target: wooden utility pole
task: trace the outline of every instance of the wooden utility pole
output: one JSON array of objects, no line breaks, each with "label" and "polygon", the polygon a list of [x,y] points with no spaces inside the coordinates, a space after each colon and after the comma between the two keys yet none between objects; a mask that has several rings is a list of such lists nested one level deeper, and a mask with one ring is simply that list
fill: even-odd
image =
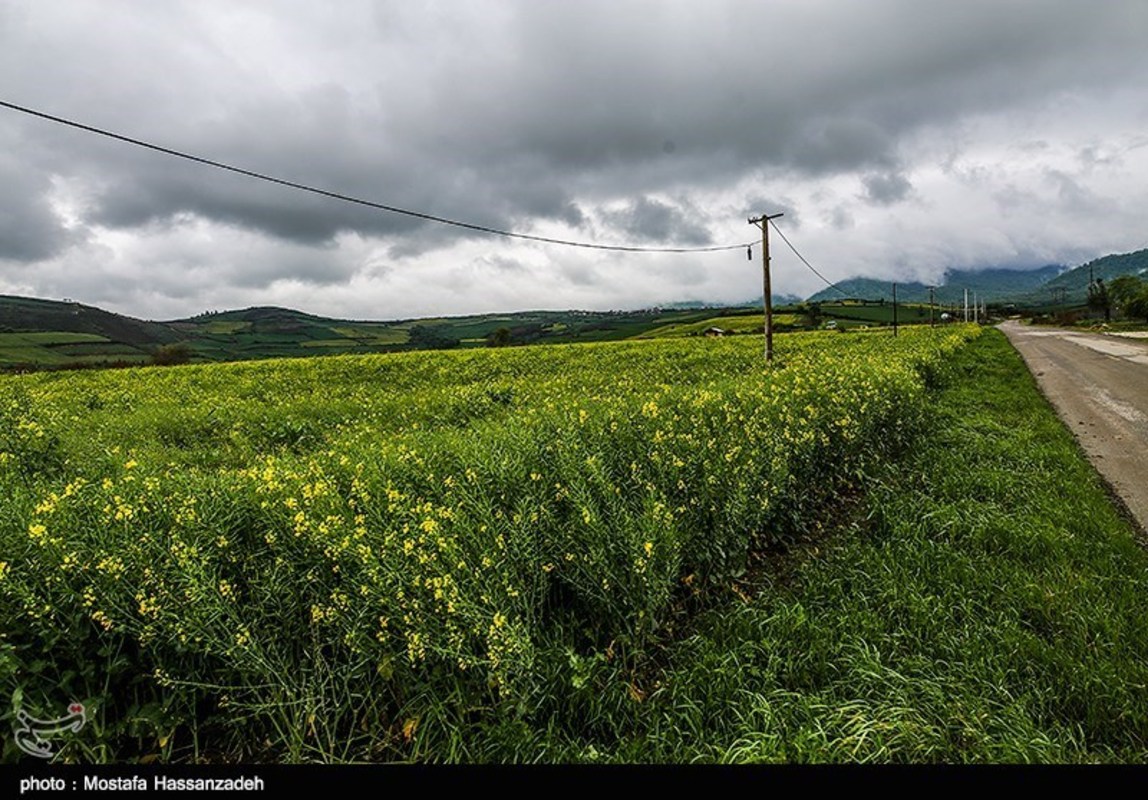
[{"label": "wooden utility pole", "polygon": [[770,220],[782,217],[782,212],[774,215],[763,215],[757,218],[748,218],[748,224],[760,226],[762,233],[763,275],[763,295],[765,346],[764,352],[766,361],[771,361],[773,356],[772,329],[772,309],[769,240],[768,232]]},{"label": "wooden utility pole", "polygon": [[934,312],[934,287],[929,286],[929,301],[930,323],[930,327],[935,327]]},{"label": "wooden utility pole", "polygon": [[897,286],[895,282],[892,285],[892,294],[893,314],[892,318],[893,328],[893,333],[895,337],[898,336],[898,326],[897,299],[896,290]]}]

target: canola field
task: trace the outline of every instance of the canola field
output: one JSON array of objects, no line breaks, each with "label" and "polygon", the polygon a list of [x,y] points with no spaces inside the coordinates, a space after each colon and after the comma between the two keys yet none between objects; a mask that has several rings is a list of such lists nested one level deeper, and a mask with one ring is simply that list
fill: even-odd
[{"label": "canola field", "polygon": [[795,334],[778,337],[775,365],[765,366],[757,336],[287,360],[0,377],[0,692],[14,701],[0,723],[21,708],[44,716],[79,700],[94,720],[62,760],[193,760],[207,756],[285,760],[400,759],[438,724],[511,710],[525,716],[590,658],[638,658],[689,600],[744,573],[752,554],[797,534],[811,508],[862,480],[866,469],[913,436],[930,380],[977,330],[975,326],[884,332]]}]

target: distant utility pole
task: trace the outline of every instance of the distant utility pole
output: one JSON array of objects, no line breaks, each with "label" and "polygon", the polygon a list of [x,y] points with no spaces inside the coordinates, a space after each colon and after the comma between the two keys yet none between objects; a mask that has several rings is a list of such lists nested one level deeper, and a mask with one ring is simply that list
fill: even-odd
[{"label": "distant utility pole", "polygon": [[893,285],[893,335],[897,336],[897,285],[895,282]]},{"label": "distant utility pole", "polygon": [[969,320],[969,304],[968,291],[967,287],[964,291],[964,307],[963,320],[966,324]]},{"label": "distant utility pole", "polygon": [[934,310],[934,287],[929,286],[929,301],[930,323],[930,327],[935,327]]},{"label": "distant utility pole", "polygon": [[977,297],[977,294],[974,290],[973,295],[973,323],[979,323],[979,305]]},{"label": "distant utility pole", "polygon": [[764,313],[765,347],[764,352],[766,361],[771,361],[773,356],[771,280],[770,271],[769,236],[769,221],[783,216],[783,212],[773,215],[763,215],[757,218],[748,218],[748,224],[760,226],[762,233],[763,270],[763,303]]}]

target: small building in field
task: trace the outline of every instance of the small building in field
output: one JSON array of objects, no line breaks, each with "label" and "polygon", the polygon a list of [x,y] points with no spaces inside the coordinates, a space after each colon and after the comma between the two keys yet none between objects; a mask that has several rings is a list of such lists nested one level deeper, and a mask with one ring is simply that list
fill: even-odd
[{"label": "small building in field", "polygon": [[704,337],[714,338],[727,336],[730,332],[720,327],[712,326],[703,331]]}]

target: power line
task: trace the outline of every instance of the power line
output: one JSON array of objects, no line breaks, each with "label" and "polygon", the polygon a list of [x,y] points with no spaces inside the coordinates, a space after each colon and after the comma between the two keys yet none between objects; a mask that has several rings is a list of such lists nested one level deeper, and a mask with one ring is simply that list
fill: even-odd
[{"label": "power line", "polygon": [[842,290],[834,283],[830,281],[815,268],[810,263],[794,246],[776,224],[770,218],[769,223],[800,261],[818,277],[830,287],[839,293],[844,297],[849,298],[848,294]]},{"label": "power line", "polygon": [[747,243],[717,246],[676,248],[670,247],[649,247],[599,244],[547,237],[503,230],[456,220],[367,200],[256,172],[158,145],[117,133],[0,100],[0,106],[67,126],[168,155],[275,184],[346,202],[428,221],[479,232],[511,238],[586,249],[629,252],[666,253],[697,253],[733,250],[748,247]]}]

